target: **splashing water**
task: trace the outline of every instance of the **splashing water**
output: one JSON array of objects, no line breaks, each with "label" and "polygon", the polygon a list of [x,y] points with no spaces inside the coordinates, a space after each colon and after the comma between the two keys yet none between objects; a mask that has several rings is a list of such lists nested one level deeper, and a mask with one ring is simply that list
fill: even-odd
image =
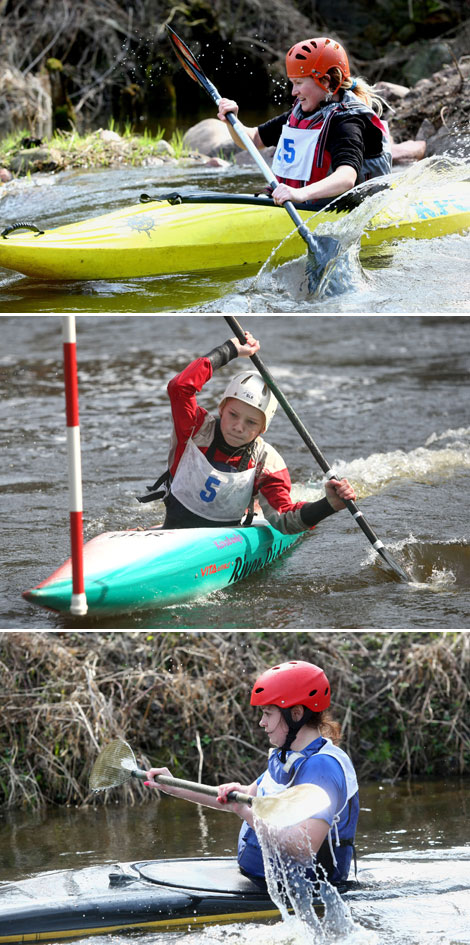
[{"label": "splashing water", "polygon": [[[407,586],[412,592],[420,591],[436,593],[459,594],[468,587],[468,580],[470,556],[470,546],[464,538],[452,541],[426,540],[418,539],[411,532],[406,538],[388,543],[389,550],[400,559],[412,579]],[[361,563],[361,567],[371,567],[381,563],[372,549],[368,549],[366,557]]]},{"label": "splashing water", "polygon": [[[346,477],[353,482],[359,501],[368,497],[381,494],[393,484],[399,485],[402,480],[429,485],[454,477],[458,472],[470,469],[470,427],[460,427],[430,434],[425,444],[409,451],[397,450],[386,453],[374,453],[348,461],[335,458],[332,465],[337,477]],[[464,534],[447,541],[437,538],[418,539],[411,534],[405,538],[387,543],[387,547],[413,578],[409,585],[412,590],[454,595],[467,590],[470,580],[470,544]],[[295,500],[306,499],[313,501],[320,499],[323,493],[322,476],[315,471],[308,482],[294,484],[292,493]],[[360,565],[366,569],[382,567],[374,549],[370,548]]]},{"label": "splashing water", "polygon": [[[267,886],[270,897],[279,909],[282,919],[281,930],[289,937],[281,939],[283,943],[290,942],[300,945],[332,945],[337,942],[349,945],[377,945],[376,934],[365,930],[353,921],[350,910],[337,891],[326,879],[319,881],[313,878],[311,870],[297,859],[281,850],[276,831],[269,825],[255,817],[255,829],[262,851]],[[316,861],[306,829],[302,830],[298,844],[302,849],[303,857],[310,863]],[[323,904],[324,914],[322,918],[317,915],[314,904],[319,896]]]},{"label": "splashing water", "polygon": [[[442,433],[431,433],[424,445],[408,451],[396,450],[385,453],[372,453],[367,456],[346,461],[336,458],[332,463],[335,472],[340,478],[344,476],[353,481],[359,499],[375,494],[380,494],[390,483],[405,479],[428,484],[432,484],[435,480],[453,476],[457,469],[470,469],[470,428],[461,428],[456,430],[450,429]],[[315,489],[315,498],[319,497],[316,493],[320,488],[319,484],[313,480],[306,486]],[[433,445],[446,443],[439,448]],[[305,483],[301,487],[305,492]]]},{"label": "splashing water", "polygon": [[[387,222],[388,210],[391,223],[398,218],[408,219],[412,206],[429,201],[430,190],[442,199],[443,193],[447,198],[447,187],[470,180],[470,165],[459,158],[432,157],[421,161],[398,174],[392,173],[381,178],[380,182],[388,186],[378,192],[366,196],[361,203],[347,214],[321,222],[316,222],[325,210],[314,213],[306,222],[318,247],[319,257],[322,261],[319,275],[312,280],[308,262],[304,276],[299,282],[299,272],[296,263],[282,261],[290,240],[298,240],[297,230],[293,230],[273,251],[255,279],[254,284],[255,289],[262,290],[272,286],[273,279],[293,278],[296,283],[296,294],[303,298],[325,299],[367,285],[368,277],[360,262],[361,241],[364,231],[371,231]],[[370,189],[370,181],[356,188],[358,193],[363,189]]]},{"label": "splashing water", "polygon": [[255,942],[259,945],[378,945],[379,941],[376,932],[357,926],[345,936],[322,938],[318,938],[312,930],[305,930],[295,916],[289,916],[282,922],[266,925],[256,923],[242,924],[238,923],[228,926],[215,926],[211,928],[205,928],[203,932],[191,931],[190,935],[178,938],[179,943],[188,943],[188,945],[251,945]]}]

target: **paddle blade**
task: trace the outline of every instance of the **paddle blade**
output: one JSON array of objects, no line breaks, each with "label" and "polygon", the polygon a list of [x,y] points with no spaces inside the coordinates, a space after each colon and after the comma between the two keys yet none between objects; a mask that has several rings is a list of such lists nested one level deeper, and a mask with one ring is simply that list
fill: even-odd
[{"label": "paddle blade", "polygon": [[341,250],[341,245],[339,241],[333,237],[314,234],[312,242],[314,248],[309,244],[307,267],[308,285],[309,293],[313,294],[317,289],[329,263],[333,260],[338,257]]},{"label": "paddle blade", "polygon": [[326,791],[317,785],[309,784],[301,784],[276,795],[262,796],[253,798],[252,807],[255,815],[268,824],[280,828],[295,825],[320,812],[329,806],[330,800]]},{"label": "paddle blade", "polygon": [[380,555],[390,568],[399,578],[401,580],[407,583],[411,583],[412,579],[401,566],[392,556],[386,548],[382,546],[382,548],[377,549]]},{"label": "paddle blade", "polygon": [[106,746],[95,761],[90,777],[89,786],[92,791],[98,791],[108,789],[120,785],[131,778],[138,771],[135,757],[131,747],[123,740],[117,739]]},{"label": "paddle blade", "polygon": [[204,80],[207,81],[207,78],[204,73],[199,64],[189,49],[179,36],[175,32],[172,28],[167,25],[166,29],[174,51],[181,64],[187,73],[191,78],[204,84]]}]

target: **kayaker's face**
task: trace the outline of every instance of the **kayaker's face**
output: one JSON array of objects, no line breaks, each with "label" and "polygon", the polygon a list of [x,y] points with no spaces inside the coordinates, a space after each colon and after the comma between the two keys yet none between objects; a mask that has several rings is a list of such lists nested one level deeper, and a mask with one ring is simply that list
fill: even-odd
[{"label": "kayaker's face", "polygon": [[280,747],[284,744],[288,731],[288,726],[281,713],[280,709],[276,706],[272,705],[263,707],[261,719],[259,723],[260,727],[264,729],[271,745],[275,747]]},{"label": "kayaker's face", "polygon": [[264,414],[257,408],[234,398],[228,398],[220,412],[221,422],[221,432],[226,442],[231,446],[240,446],[251,442],[262,432],[265,422]]},{"label": "kayaker's face", "polygon": [[303,112],[307,114],[313,112],[324,99],[328,91],[328,88],[323,89],[317,84],[311,76],[304,76],[300,77],[296,77],[292,79],[292,95],[301,107]]}]

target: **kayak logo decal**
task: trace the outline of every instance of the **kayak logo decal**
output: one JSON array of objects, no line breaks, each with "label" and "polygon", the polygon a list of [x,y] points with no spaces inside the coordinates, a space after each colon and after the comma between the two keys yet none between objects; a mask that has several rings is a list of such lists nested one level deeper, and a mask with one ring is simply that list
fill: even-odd
[{"label": "kayak logo decal", "polygon": [[229,579],[228,583],[235,583],[241,580],[271,563],[285,551],[282,541],[277,544],[273,544],[268,550],[265,556],[256,558],[250,560],[248,555],[240,556],[235,559],[233,571]]},{"label": "kayak logo decal", "polygon": [[143,537],[165,538],[169,530],[164,531],[160,526],[154,527],[156,528],[151,527],[148,529],[138,528],[130,529],[125,531],[104,533],[96,538],[95,541],[99,537],[102,540],[111,541],[117,538],[122,539],[127,539],[136,538],[140,540]]},{"label": "kayak logo decal", "polygon": [[243,543],[244,540],[241,535],[236,534],[230,535],[225,538],[215,540],[214,543],[217,548],[221,549],[225,547],[238,542]]},{"label": "kayak logo decal", "polygon": [[150,240],[151,237],[151,232],[157,227],[157,221],[153,216],[146,214],[148,215],[139,215],[127,219],[125,224],[129,229],[137,231],[138,233],[145,232]]},{"label": "kayak logo decal", "polygon": [[204,577],[209,576],[207,575],[218,573],[219,571],[226,570],[231,566],[231,562],[227,562],[220,565],[212,564],[208,565],[203,568],[201,566],[201,576]]},{"label": "kayak logo decal", "polygon": [[449,198],[440,198],[442,199],[432,201],[432,204],[426,204],[422,201],[417,202],[415,205],[416,212],[418,219],[423,220],[449,215],[452,211],[465,212],[468,208]]}]

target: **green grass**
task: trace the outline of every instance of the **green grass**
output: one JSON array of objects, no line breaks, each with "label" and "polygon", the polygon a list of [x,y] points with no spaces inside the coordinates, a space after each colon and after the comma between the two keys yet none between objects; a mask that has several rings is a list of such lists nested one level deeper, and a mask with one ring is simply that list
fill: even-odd
[{"label": "green grass", "polygon": [[[119,130],[115,121],[111,118],[107,130],[120,134],[121,141],[107,141],[102,138],[99,131],[81,134],[76,131],[56,131],[51,138],[43,140],[43,148],[53,148],[61,157],[64,167],[102,167],[111,166],[116,163],[123,164],[138,165],[153,154],[157,144],[165,137],[165,129],[158,127],[154,134],[146,130],[141,134],[134,134],[131,124],[127,123]],[[22,147],[22,139],[29,136],[28,129],[23,129],[7,136],[0,140],[0,165],[8,167],[13,158]],[[169,142],[173,148],[175,159],[184,156],[187,152],[182,143],[183,132],[175,131]]]},{"label": "green grass", "polygon": [[171,137],[169,142],[173,149],[175,154],[176,158],[184,157],[189,153],[189,149],[183,147],[183,134],[180,130],[176,129],[173,133]]}]

